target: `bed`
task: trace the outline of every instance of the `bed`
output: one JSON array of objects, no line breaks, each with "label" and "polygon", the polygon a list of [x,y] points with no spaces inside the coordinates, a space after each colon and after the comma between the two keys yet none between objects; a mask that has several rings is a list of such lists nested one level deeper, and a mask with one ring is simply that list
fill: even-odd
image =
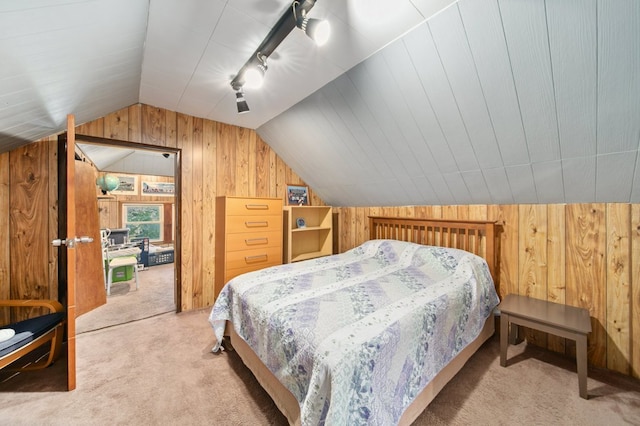
[{"label": "bed", "polygon": [[411,424],[444,386],[494,332],[493,310],[499,302],[493,278],[496,268],[496,235],[494,222],[430,220],[407,218],[369,217],[370,239],[363,244],[342,254],[263,269],[239,276],[229,281],[214,304],[209,319],[217,339],[213,352],[222,350],[225,335],[229,337],[232,346],[291,424]]}]

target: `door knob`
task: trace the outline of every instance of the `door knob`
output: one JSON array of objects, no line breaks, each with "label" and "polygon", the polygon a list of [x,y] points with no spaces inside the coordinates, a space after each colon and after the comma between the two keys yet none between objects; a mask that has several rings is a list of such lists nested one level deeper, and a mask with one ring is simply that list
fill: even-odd
[{"label": "door knob", "polygon": [[80,237],[76,237],[71,239],[55,239],[52,241],[52,245],[58,247],[62,245],[64,245],[70,248],[74,248],[76,243],[89,243],[93,242],[93,238],[88,236],[84,236]]}]

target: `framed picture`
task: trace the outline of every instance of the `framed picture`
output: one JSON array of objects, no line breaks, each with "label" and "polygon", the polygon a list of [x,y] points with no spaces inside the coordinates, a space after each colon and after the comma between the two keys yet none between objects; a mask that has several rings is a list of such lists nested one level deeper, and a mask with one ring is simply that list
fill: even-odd
[{"label": "framed picture", "polygon": [[117,190],[110,191],[111,194],[126,195],[138,195],[138,180],[137,176],[121,175],[115,175],[118,179],[119,183]]},{"label": "framed picture", "polygon": [[146,181],[142,181],[141,190],[141,194],[145,196],[175,196],[175,186],[173,182],[164,182]]},{"label": "framed picture", "polygon": [[309,194],[308,186],[291,185],[287,185],[287,205],[310,205]]}]

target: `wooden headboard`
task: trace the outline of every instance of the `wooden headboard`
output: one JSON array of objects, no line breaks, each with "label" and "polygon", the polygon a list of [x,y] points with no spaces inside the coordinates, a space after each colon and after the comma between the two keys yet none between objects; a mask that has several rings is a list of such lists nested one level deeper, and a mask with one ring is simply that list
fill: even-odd
[{"label": "wooden headboard", "polygon": [[497,287],[497,256],[496,223],[492,221],[472,221],[450,220],[407,218],[369,216],[369,239],[391,239],[443,247],[456,248],[468,251],[484,258],[487,262],[491,274]]}]

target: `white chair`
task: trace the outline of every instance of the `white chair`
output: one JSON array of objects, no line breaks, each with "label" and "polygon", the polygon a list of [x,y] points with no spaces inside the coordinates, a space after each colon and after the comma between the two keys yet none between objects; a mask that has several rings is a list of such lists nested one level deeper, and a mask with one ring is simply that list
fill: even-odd
[{"label": "white chair", "polygon": [[139,289],[137,259],[136,254],[140,252],[140,248],[133,248],[126,250],[117,250],[118,255],[114,257],[112,252],[109,249],[109,230],[101,230],[101,237],[103,257],[103,269],[105,273],[105,287],[107,291],[107,296],[110,296],[111,287],[113,280],[113,272],[115,268],[132,266],[133,268],[135,281],[137,290]]},{"label": "white chair", "polygon": [[108,268],[107,279],[107,295],[110,295],[111,286],[113,281],[113,272],[115,268],[121,267],[125,267],[129,266],[133,267],[134,275],[136,286],[136,290],[140,289],[139,288],[138,277],[137,258],[132,256],[118,257],[111,259],[109,259],[107,254],[107,264]]}]

